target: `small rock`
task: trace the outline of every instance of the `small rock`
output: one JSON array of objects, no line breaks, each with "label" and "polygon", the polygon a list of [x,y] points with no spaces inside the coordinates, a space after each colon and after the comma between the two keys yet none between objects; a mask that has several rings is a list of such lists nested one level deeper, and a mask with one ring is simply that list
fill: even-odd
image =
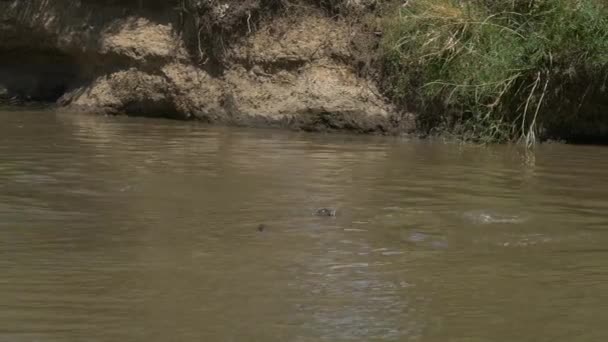
[{"label": "small rock", "polygon": [[263,232],[266,228],[266,225],[264,224],[259,224],[257,228],[257,229],[259,232]]}]

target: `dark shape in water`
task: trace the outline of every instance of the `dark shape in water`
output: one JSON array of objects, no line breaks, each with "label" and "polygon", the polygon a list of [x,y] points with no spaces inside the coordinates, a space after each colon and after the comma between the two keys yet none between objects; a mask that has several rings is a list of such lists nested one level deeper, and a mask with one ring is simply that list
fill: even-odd
[{"label": "dark shape in water", "polygon": [[336,216],[336,209],[328,208],[320,208],[315,210],[315,215],[318,216],[331,217]]},{"label": "dark shape in water", "polygon": [[264,224],[259,224],[257,228],[257,229],[259,232],[263,232],[266,228],[266,225]]}]

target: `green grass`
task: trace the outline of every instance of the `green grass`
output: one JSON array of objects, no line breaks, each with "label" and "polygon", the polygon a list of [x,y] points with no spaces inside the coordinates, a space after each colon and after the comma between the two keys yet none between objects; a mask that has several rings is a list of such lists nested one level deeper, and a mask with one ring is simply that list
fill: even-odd
[{"label": "green grass", "polygon": [[539,136],[559,135],[566,137],[586,134],[585,130],[593,129],[593,125],[579,125],[581,120],[604,120],[599,113],[585,119],[585,113],[591,113],[605,104],[604,95],[608,66],[608,16],[603,4],[598,0],[518,0],[504,1],[482,0],[410,0],[407,5],[399,7],[385,22],[385,33],[382,44],[385,89],[394,100],[411,107],[419,113],[419,127],[430,132],[438,130],[451,132],[466,140],[481,142],[500,142],[518,140],[528,145],[534,144]]}]

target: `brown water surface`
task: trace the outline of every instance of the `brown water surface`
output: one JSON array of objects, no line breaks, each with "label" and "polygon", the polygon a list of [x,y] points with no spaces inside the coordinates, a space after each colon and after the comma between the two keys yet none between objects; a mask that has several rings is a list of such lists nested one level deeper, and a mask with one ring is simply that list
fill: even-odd
[{"label": "brown water surface", "polygon": [[[46,112],[0,112],[0,341],[533,341],[607,341],[608,333],[608,147],[542,145],[533,156],[513,146],[480,147],[376,137],[304,134],[271,130],[230,129],[167,121],[63,115]],[[318,207],[337,207],[337,217],[313,216]]]}]

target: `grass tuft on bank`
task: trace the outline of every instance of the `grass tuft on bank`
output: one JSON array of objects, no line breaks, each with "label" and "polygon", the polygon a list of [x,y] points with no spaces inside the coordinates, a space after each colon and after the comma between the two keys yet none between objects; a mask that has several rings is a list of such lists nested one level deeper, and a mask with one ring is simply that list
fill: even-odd
[{"label": "grass tuft on bank", "polygon": [[384,34],[381,47],[384,70],[384,87],[389,96],[419,113],[419,127],[431,133],[435,131],[451,132],[465,140],[485,143],[517,140],[531,146],[541,137],[573,138],[608,134],[608,123],[603,110],[608,108],[605,93],[608,74],[608,14],[605,3],[599,0],[518,0],[504,1],[482,0],[410,0],[397,8],[384,22]]}]

